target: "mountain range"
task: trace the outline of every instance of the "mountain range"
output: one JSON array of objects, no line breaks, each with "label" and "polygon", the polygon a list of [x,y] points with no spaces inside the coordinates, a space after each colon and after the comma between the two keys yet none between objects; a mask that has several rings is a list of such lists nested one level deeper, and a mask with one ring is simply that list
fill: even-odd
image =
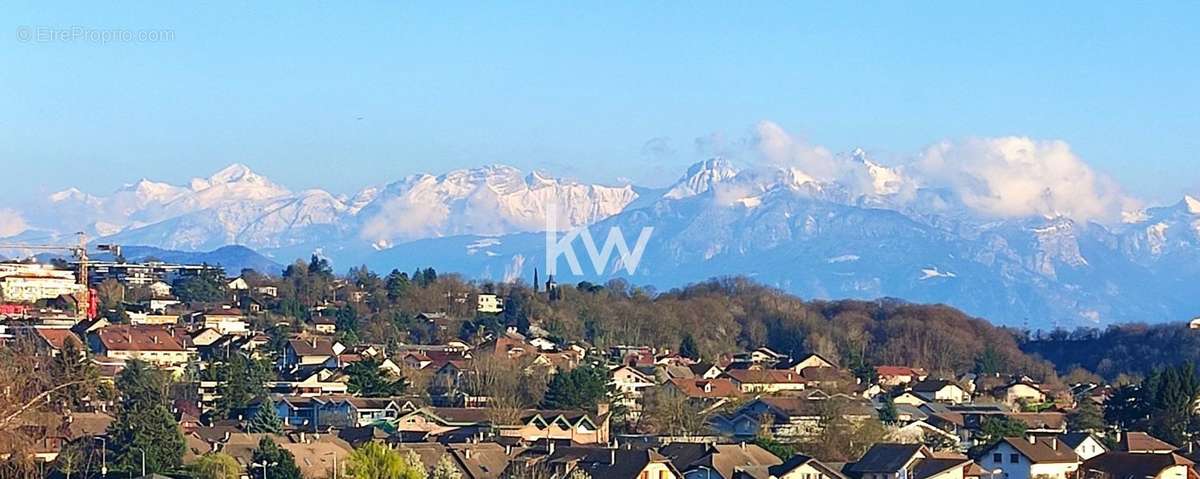
[{"label": "mountain range", "polygon": [[[944,185],[923,181],[913,169],[880,165],[859,150],[837,156],[838,175],[814,175],[795,165],[758,165],[740,169],[719,157],[694,164],[674,183],[664,188],[591,184],[505,166],[489,166],[434,175],[420,174],[343,196],[317,189],[294,192],[238,164],[180,186],[143,179],[102,197],[71,189],[54,193],[23,213],[29,228],[4,242],[29,240],[84,230],[102,242],[179,251],[207,251],[237,244],[264,254],[269,262],[251,258],[239,247],[243,262],[268,267],[319,252],[341,268],[364,264],[383,271],[430,266],[484,280],[531,280],[536,267],[545,279],[547,228],[586,228],[601,247],[613,227],[618,227],[631,247],[642,228],[653,228],[636,269],[630,275],[615,254],[598,271],[586,260],[582,274],[571,274],[560,257],[558,281],[601,280],[624,276],[634,283],[664,289],[717,276],[743,275],[803,296],[815,298],[899,298],[910,301],[946,303],[1001,324],[1038,329],[1187,319],[1200,313],[1200,200],[1189,196],[1172,205],[1125,210],[1120,221],[1104,222],[1051,213],[998,216],[981,213],[974,199]],[[580,242],[574,243],[579,258],[588,258]]]}]

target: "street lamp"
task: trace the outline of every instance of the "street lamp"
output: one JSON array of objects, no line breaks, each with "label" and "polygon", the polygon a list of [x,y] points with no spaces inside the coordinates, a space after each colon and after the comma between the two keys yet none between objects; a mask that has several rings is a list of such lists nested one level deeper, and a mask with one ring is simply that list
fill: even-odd
[{"label": "street lamp", "polygon": [[106,450],[107,440],[106,442],[106,437],[95,437],[94,439],[100,440],[102,444],[102,453],[101,455],[102,459],[102,463],[101,474],[102,478],[106,478],[107,473]]},{"label": "street lamp", "polygon": [[263,479],[267,479],[267,470],[268,466],[273,467],[278,465],[278,462],[274,462],[268,463],[264,460],[261,464],[259,463],[251,463],[251,467],[261,467],[263,472]]},{"label": "street lamp", "polygon": [[145,450],[141,448],[130,448],[140,452],[141,462],[141,477],[145,478],[146,474],[146,461]]}]

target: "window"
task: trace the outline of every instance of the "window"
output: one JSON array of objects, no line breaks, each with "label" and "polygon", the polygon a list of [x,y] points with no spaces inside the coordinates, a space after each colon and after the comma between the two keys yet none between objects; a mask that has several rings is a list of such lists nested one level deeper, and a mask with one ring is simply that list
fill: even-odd
[{"label": "window", "polygon": [[1010,463],[1011,463],[1015,464],[1020,462],[1020,455],[1016,453],[1012,453],[1014,454],[1010,454]]},{"label": "window", "polygon": [[993,462],[998,463],[1002,463],[1003,461],[1003,455],[1000,453],[994,453],[992,458]]}]

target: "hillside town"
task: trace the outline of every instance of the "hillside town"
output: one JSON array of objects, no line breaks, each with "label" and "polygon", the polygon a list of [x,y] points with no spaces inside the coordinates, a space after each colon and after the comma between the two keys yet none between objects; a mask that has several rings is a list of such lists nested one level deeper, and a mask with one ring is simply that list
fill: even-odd
[{"label": "hillside town", "polygon": [[[467,282],[429,268],[382,277],[361,267],[339,277],[316,255],[275,275],[246,270],[232,277],[216,266],[123,261],[87,263],[82,285],[77,264],[0,263],[0,414],[0,453],[4,477],[186,477],[321,478],[332,477],[728,479],[1183,479],[1196,477],[1193,429],[1198,382],[1190,364],[1157,372],[1138,386],[1083,376],[1063,377],[1023,364],[990,345],[966,353],[974,360],[958,371],[939,361],[937,331],[923,331],[901,347],[931,352],[910,363],[878,363],[879,354],[825,346],[816,333],[792,330],[797,346],[785,351],[764,343],[721,351],[712,321],[678,332],[679,341],[629,341],[647,332],[612,332],[586,321],[584,334],[568,334],[562,315],[605,314],[566,307],[578,297],[613,298],[623,285],[561,285],[534,277],[531,286]],[[411,475],[371,475],[367,470],[389,463]],[[635,302],[641,293],[634,288],[618,294]]]}]

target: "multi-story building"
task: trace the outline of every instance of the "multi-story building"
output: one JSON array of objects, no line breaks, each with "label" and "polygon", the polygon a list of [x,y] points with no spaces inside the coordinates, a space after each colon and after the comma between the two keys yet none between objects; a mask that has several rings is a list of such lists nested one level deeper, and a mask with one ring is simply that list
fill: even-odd
[{"label": "multi-story building", "polygon": [[73,271],[57,269],[49,265],[21,263],[0,263],[0,301],[12,303],[33,303],[42,299],[53,299],[63,295],[82,293],[84,288],[79,284]]}]

